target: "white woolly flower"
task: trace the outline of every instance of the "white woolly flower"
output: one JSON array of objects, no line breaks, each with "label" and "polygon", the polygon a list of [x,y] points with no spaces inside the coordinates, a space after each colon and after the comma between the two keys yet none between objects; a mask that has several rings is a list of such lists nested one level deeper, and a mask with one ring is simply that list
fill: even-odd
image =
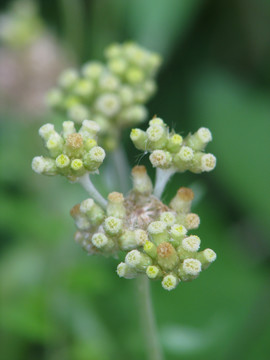
[{"label": "white woolly flower", "polygon": [[102,90],[109,91],[116,91],[119,86],[119,82],[118,78],[110,74],[105,74],[100,78],[99,82],[99,85]]},{"label": "white woolly flower", "polygon": [[190,259],[185,259],[183,263],[183,270],[186,274],[196,276],[201,272],[201,262],[198,260],[197,259],[189,258]]},{"label": "white woolly flower", "polygon": [[201,159],[201,165],[202,171],[206,171],[207,172],[211,171],[215,168],[216,164],[216,157],[212,154],[208,153],[210,154],[204,154]]},{"label": "white woolly flower", "polygon": [[159,140],[163,137],[164,137],[165,131],[163,126],[156,124],[149,126],[146,132],[149,141],[155,142]]},{"label": "white woolly flower", "polygon": [[212,136],[211,132],[208,128],[202,127],[197,131],[197,133],[199,138],[204,144],[205,142],[205,144],[210,142],[211,140],[212,142]]},{"label": "white woolly flower", "polygon": [[94,203],[93,199],[89,198],[90,199],[87,199],[81,202],[80,206],[80,210],[82,213],[86,213],[92,209],[94,205]]},{"label": "white woolly flower", "polygon": [[140,264],[142,255],[141,254],[138,250],[133,250],[129,252],[128,253],[125,258],[125,263],[128,265],[132,267],[135,267]]},{"label": "white woolly flower", "polygon": [[170,231],[170,235],[176,238],[182,237],[182,236],[186,235],[187,231],[187,230],[184,225],[179,224],[175,224],[171,227]]},{"label": "white woolly flower", "polygon": [[185,162],[192,160],[194,156],[194,152],[191,147],[186,146],[182,146],[182,147],[179,152],[179,155],[180,159],[184,161]]},{"label": "white woolly flower", "polygon": [[82,123],[85,118],[86,120],[89,116],[89,112],[88,109],[84,106],[80,104],[75,104],[77,105],[73,105],[68,111],[68,115],[71,119],[77,123]]},{"label": "white woolly flower", "polygon": [[155,167],[166,168],[170,167],[170,166],[172,162],[172,158],[171,154],[167,151],[159,150],[154,150],[151,154],[149,158],[154,168]]},{"label": "white woolly flower", "polygon": [[101,162],[99,163],[103,162],[104,159],[106,154],[105,153],[104,149],[98,146],[94,146],[89,152],[89,157],[90,157],[92,161]]},{"label": "white woolly flower", "polygon": [[70,160],[68,156],[64,154],[62,154],[58,156],[55,161],[56,166],[61,169],[68,167],[70,163]]},{"label": "white woolly flower", "polygon": [[122,229],[122,220],[118,218],[111,216],[110,216],[106,218],[104,222],[104,228],[105,232],[109,234],[110,235],[116,235],[120,233]]},{"label": "white woolly flower", "polygon": [[42,156],[37,156],[33,158],[32,163],[32,167],[33,171],[39,174],[41,174],[45,171],[47,162],[46,163],[46,159]]},{"label": "white woolly flower", "polygon": [[102,64],[101,63],[92,61],[93,62],[86,63],[82,68],[82,74],[87,78],[91,79],[95,79],[99,78],[104,68]]},{"label": "white woolly flower", "polygon": [[108,239],[106,235],[102,233],[97,233],[95,234],[94,234],[92,238],[92,242],[94,246],[100,249],[104,248],[108,243]]},{"label": "white woolly flower", "polygon": [[203,252],[203,254],[207,262],[211,263],[215,261],[217,257],[216,253],[211,249],[205,249]]},{"label": "white woolly flower", "polygon": [[151,234],[158,234],[162,233],[166,230],[167,226],[167,224],[163,221],[155,221],[151,223],[150,223],[148,227],[148,232]]},{"label": "white woolly flower", "polygon": [[175,275],[171,274],[169,274],[164,277],[162,281],[162,287],[166,290],[170,291],[176,288],[177,285],[179,281],[177,277]]},{"label": "white woolly flower", "polygon": [[110,117],[114,116],[120,110],[121,104],[119,97],[116,95],[111,93],[107,93],[102,95],[97,99],[96,104],[96,108],[103,114]]},{"label": "white woolly flower", "polygon": [[156,266],[152,265],[151,265],[149,266],[148,266],[146,270],[146,274],[150,279],[154,279],[158,277],[160,273],[160,268]]},{"label": "white woolly flower", "polygon": [[167,211],[168,212],[163,212],[161,215],[160,220],[166,223],[168,227],[169,226],[172,226],[175,222],[176,221],[176,217],[175,217],[174,213]]},{"label": "white woolly flower", "polygon": [[40,136],[45,140],[48,140],[50,136],[54,133],[55,133],[54,126],[53,124],[48,123],[40,127],[39,131],[38,131]]},{"label": "white woolly flower", "polygon": [[200,247],[200,242],[201,242],[199,237],[195,235],[191,235],[193,236],[185,237],[187,238],[183,239],[182,244],[183,249],[187,251],[194,252],[198,251]]}]

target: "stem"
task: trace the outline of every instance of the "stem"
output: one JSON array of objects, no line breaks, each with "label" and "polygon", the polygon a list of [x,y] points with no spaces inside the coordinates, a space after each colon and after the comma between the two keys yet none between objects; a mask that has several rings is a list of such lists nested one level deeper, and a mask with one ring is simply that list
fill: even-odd
[{"label": "stem", "polygon": [[139,303],[139,307],[141,322],[144,334],[145,343],[147,348],[148,360],[163,360],[163,355],[161,349],[156,327],[155,319],[153,311],[153,307],[151,299],[149,280],[146,276],[140,276],[137,280],[138,297]]},{"label": "stem", "polygon": [[119,183],[121,190],[124,194],[128,192],[130,188],[129,175],[130,171],[130,167],[127,160],[126,154],[122,146],[123,145],[119,145],[117,149],[112,152],[113,163],[114,162],[118,177]]},{"label": "stem", "polygon": [[167,183],[171,177],[175,172],[174,168],[164,169],[157,168],[156,171],[156,178],[154,192],[154,196],[157,196],[155,197],[159,198],[161,197],[165,187]]},{"label": "stem", "polygon": [[107,203],[107,202],[98,191],[95,187],[91,181],[88,173],[86,173],[86,174],[80,177],[78,181],[84,188],[95,201],[104,209],[106,209]]}]

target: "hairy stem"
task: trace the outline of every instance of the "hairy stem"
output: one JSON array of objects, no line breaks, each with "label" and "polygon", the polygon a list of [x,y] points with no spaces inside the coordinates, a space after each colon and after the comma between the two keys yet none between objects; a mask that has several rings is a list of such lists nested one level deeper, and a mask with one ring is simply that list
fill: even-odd
[{"label": "hairy stem", "polygon": [[130,176],[130,167],[127,160],[126,154],[122,146],[123,145],[119,145],[117,149],[112,152],[113,163],[114,162],[117,173],[117,175],[119,183],[119,187],[120,187],[122,192],[125,194],[129,191],[130,187],[130,180],[129,182]]},{"label": "hairy stem", "polygon": [[163,356],[158,337],[152,303],[151,299],[149,279],[145,276],[140,276],[137,280],[137,284],[140,316],[143,330],[143,335],[144,337],[148,355],[147,358],[149,360],[162,360]]},{"label": "hairy stem", "polygon": [[84,174],[86,175],[81,176],[79,180],[78,181],[84,188],[93,199],[95,201],[104,209],[106,209],[107,202],[103,197],[98,191],[95,187],[91,181],[88,173]]},{"label": "hairy stem", "polygon": [[171,168],[169,169],[163,169],[157,168],[156,171],[156,178],[154,192],[154,196],[158,197],[156,198],[161,198],[163,192],[167,183],[171,177],[175,172],[175,170]]}]

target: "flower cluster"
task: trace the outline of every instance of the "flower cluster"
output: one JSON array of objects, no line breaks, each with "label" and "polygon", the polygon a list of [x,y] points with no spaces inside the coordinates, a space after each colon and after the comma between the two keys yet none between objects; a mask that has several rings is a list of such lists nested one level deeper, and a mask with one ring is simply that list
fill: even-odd
[{"label": "flower cluster", "polygon": [[191,189],[182,187],[171,201],[169,207],[162,203],[159,199],[152,195],[153,186],[144,166],[137,166],[132,169],[133,189],[125,198],[121,193],[112,192],[108,196],[108,201],[105,209],[98,205],[92,199],[88,199],[77,205],[71,210],[71,214],[75,221],[78,230],[75,235],[75,240],[90,254],[116,255],[120,251],[126,252],[125,261],[118,265],[117,270],[118,276],[130,279],[145,274],[151,279],[160,279],[165,290],[173,290],[180,281],[190,281],[194,279],[216,259],[216,253],[209,248],[199,252],[200,244],[200,237],[193,235],[187,235],[188,231],[197,228],[200,222],[199,216],[191,212],[191,205],[194,195]]},{"label": "flower cluster", "polygon": [[161,169],[170,169],[174,172],[183,172],[188,170],[194,173],[208,172],[214,169],[216,165],[216,159],[214,155],[209,153],[204,152],[206,146],[212,139],[212,135],[209,129],[202,127],[195,134],[190,134],[184,138],[173,131],[170,132],[168,126],[159,118],[154,118],[149,122],[149,126],[146,131],[139,129],[132,129],[130,137],[137,149],[147,152],[150,152],[150,159],[152,166]]},{"label": "flower cluster", "polygon": [[98,123],[101,129],[100,134],[100,142],[104,148],[110,151],[116,149],[120,137],[121,129],[138,124],[145,120],[147,113],[146,109],[144,105],[156,90],[156,84],[154,79],[161,62],[160,56],[133,43],[128,42],[123,44],[113,44],[106,49],[105,54],[107,62],[105,64],[95,61],[91,61],[83,65],[80,71],[73,69],[69,69],[63,72],[60,76],[57,88],[51,90],[47,97],[47,101],[50,107],[61,112],[71,120],[80,124],[84,119],[89,118]]},{"label": "flower cluster", "polygon": [[32,161],[32,169],[37,173],[47,175],[54,175],[58,174],[66,176],[69,180],[74,181],[87,173],[96,172],[102,163],[105,157],[105,151],[98,145],[96,140],[99,127],[95,122],[88,120],[84,120],[78,132],[76,132],[74,121],[64,121],[62,125],[62,131],[60,134],[54,129],[54,125],[49,123],[42,126],[39,130],[39,134],[44,141],[44,144],[49,153],[49,157],[37,156]]}]

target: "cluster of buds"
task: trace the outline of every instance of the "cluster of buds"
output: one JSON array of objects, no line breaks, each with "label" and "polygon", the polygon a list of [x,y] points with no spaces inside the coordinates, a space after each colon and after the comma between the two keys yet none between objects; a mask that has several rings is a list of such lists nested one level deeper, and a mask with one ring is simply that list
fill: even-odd
[{"label": "cluster of buds", "polygon": [[212,135],[209,129],[202,127],[195,134],[190,134],[184,138],[173,131],[169,131],[169,129],[162,119],[155,117],[149,122],[149,126],[146,131],[137,128],[132,129],[130,137],[136,148],[142,151],[151,153],[149,157],[153,167],[161,169],[170,169],[176,172],[183,172],[188,170],[194,173],[208,172],[214,169],[216,165],[216,159],[214,155],[209,153],[204,152],[206,146],[212,139]]},{"label": "cluster of buds", "polygon": [[74,122],[70,121],[64,121],[62,125],[62,132],[58,133],[50,123],[43,125],[39,130],[39,134],[44,141],[44,144],[50,155],[46,157],[40,156],[35,157],[32,161],[32,169],[37,173],[47,175],[56,175],[58,174],[66,176],[71,181],[75,181],[86,173],[92,173],[97,172],[105,157],[105,152],[102,147],[97,146],[97,134],[99,130],[99,126],[95,122],[88,120],[84,120],[78,132],[76,131]]},{"label": "cluster of buds", "polygon": [[71,120],[80,124],[84,119],[89,118],[98,123],[101,129],[100,134],[100,142],[105,149],[110,151],[114,150],[117,146],[122,128],[137,125],[146,119],[147,113],[146,109],[144,105],[156,90],[156,84],[154,79],[161,62],[160,56],[133,43],[124,43],[123,45],[117,44],[113,44],[105,50],[105,54],[107,62],[104,64],[100,62],[94,61],[89,62],[83,65],[80,71],[73,69],[69,69],[63,72],[60,76],[57,88],[50,91],[47,98],[48,105],[52,108],[61,112]]},{"label": "cluster of buds", "polygon": [[126,252],[125,260],[118,265],[117,274],[121,277],[129,279],[145,274],[149,279],[160,280],[164,289],[173,290],[181,282],[193,280],[217,258],[214,251],[210,249],[199,251],[201,241],[198,236],[187,234],[189,230],[198,228],[200,221],[199,216],[191,212],[191,205],[194,195],[191,189],[181,187],[168,206],[164,204],[152,194],[153,186],[144,166],[137,166],[132,169],[133,190],[125,197],[120,193],[113,192],[109,194],[106,208],[102,208],[90,198],[77,205],[71,210],[71,214],[75,221],[78,230],[75,235],[75,240],[90,254],[117,255],[119,251]]},{"label": "cluster of buds", "polygon": [[9,46],[13,48],[22,47],[30,44],[37,39],[43,30],[43,24],[38,14],[36,3],[30,0],[17,0],[11,5],[9,11],[0,16],[0,41]]}]

